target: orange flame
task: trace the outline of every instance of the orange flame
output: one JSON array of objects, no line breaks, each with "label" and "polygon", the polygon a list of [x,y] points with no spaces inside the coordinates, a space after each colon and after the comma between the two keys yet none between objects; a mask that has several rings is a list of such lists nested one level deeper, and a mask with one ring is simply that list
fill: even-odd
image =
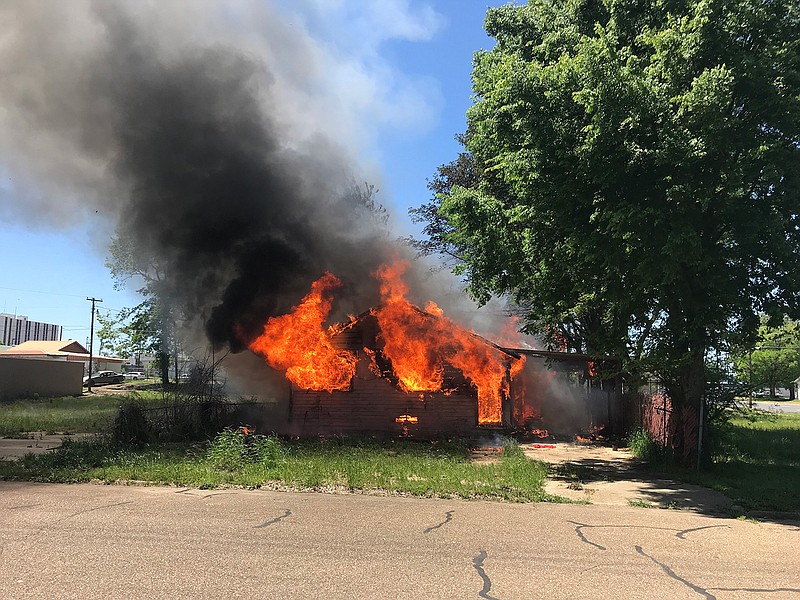
[{"label": "orange flame", "polygon": [[311,290],[289,314],[269,318],[263,329],[263,333],[249,343],[250,350],[264,357],[269,365],[276,369],[285,371],[288,379],[303,389],[332,391],[348,389],[355,373],[357,358],[353,353],[334,347],[331,342],[331,332],[324,329],[323,324],[331,309],[330,290],[341,285],[340,280],[330,273],[326,273],[311,285]]},{"label": "orange flame", "polygon": [[395,423],[410,423],[414,424],[418,423],[419,419],[417,416],[414,416],[405,414],[395,418]]},{"label": "orange flame", "polygon": [[439,307],[429,301],[425,311],[415,308],[406,298],[408,287],[401,278],[408,266],[407,260],[381,267],[376,274],[380,281],[383,306],[375,311],[384,344],[383,352],[391,361],[401,389],[408,392],[438,391],[442,388],[444,364],[448,363],[463,373],[478,390],[478,424],[483,425],[499,425],[502,421],[502,393],[508,393],[509,384],[506,365],[500,352],[446,318]]}]

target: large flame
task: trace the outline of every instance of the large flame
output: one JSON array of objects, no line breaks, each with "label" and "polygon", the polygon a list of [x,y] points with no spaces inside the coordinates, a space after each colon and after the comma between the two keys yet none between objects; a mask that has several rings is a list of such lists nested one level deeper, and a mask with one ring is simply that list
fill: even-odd
[{"label": "large flame", "polygon": [[508,372],[502,353],[448,319],[434,303],[429,302],[424,311],[414,307],[406,298],[408,287],[401,278],[409,263],[403,261],[380,268],[376,275],[380,280],[383,305],[375,312],[384,345],[383,352],[390,359],[401,388],[408,392],[438,391],[442,388],[444,364],[448,363],[462,372],[476,388],[478,393],[478,424],[483,425],[499,425],[502,421],[502,396],[508,392],[509,382]]},{"label": "large flame", "polygon": [[330,273],[325,273],[321,278],[313,283],[310,292],[289,314],[269,318],[263,329],[263,333],[249,343],[250,350],[264,357],[269,365],[276,369],[285,371],[288,379],[303,389],[332,391],[348,389],[355,373],[357,358],[353,353],[334,347],[331,342],[331,331],[322,328],[331,308],[330,290],[341,285],[340,280]]}]

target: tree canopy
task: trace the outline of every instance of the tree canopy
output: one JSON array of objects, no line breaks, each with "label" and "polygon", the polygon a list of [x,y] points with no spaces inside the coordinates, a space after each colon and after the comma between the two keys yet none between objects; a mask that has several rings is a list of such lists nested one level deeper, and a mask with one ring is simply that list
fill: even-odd
[{"label": "tree canopy", "polygon": [[497,46],[476,54],[473,72],[474,104],[469,110],[465,145],[481,173],[476,185],[447,188],[437,198],[442,238],[462,260],[455,269],[466,277],[473,297],[484,302],[493,294],[508,294],[528,310],[527,328],[546,333],[571,322],[587,350],[637,359],[647,357],[676,402],[697,402],[702,395],[705,351],[753,336],[761,313],[798,315],[800,298],[800,7],[795,0],[530,0],[525,6],[508,5],[488,11],[485,26]]},{"label": "tree canopy", "polygon": [[795,389],[794,382],[800,375],[800,326],[798,322],[787,318],[779,327],[770,327],[765,317],[759,329],[756,347],[741,349],[734,353],[734,366],[739,380],[746,382],[751,389],[768,388],[772,397],[776,396],[777,388],[788,388],[791,400],[795,398]]},{"label": "tree canopy", "polygon": [[106,265],[110,270],[116,287],[122,288],[133,279],[142,285],[137,290],[145,299],[135,307],[124,309],[115,320],[106,316],[100,319],[101,328],[114,351],[126,358],[135,356],[138,362],[142,354],[157,354],[162,384],[169,384],[169,358],[173,358],[177,378],[177,323],[180,307],[176,306],[169,288],[171,283],[166,262],[142,250],[133,237],[120,230],[111,242]]}]

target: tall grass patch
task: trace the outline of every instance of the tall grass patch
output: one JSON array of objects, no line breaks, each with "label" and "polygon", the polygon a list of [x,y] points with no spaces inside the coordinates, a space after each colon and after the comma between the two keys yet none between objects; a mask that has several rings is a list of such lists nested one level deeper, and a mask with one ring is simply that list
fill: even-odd
[{"label": "tall grass patch", "polygon": [[122,403],[133,400],[146,405],[158,404],[161,400],[161,395],[153,392],[134,392],[129,395],[122,395],[62,397],[18,400],[0,403],[0,436],[13,436],[28,432],[39,431],[50,433],[100,433],[109,431],[119,408]]},{"label": "tall grass patch", "polygon": [[698,474],[692,478],[698,483],[712,487],[728,495],[746,510],[754,510],[800,512],[800,414],[782,413],[766,413],[762,411],[747,411],[732,419],[718,429],[712,465],[708,472]]},{"label": "tall grass patch", "polygon": [[85,481],[96,479],[108,482],[128,480],[209,488],[227,484],[251,487],[279,485],[297,489],[376,491],[424,496],[498,499],[513,501],[554,500],[542,489],[547,471],[543,463],[527,459],[515,445],[509,444],[498,463],[476,465],[470,461],[468,444],[461,441],[422,442],[403,440],[344,439],[340,438],[284,442],[270,437],[253,435],[230,429],[222,432],[209,443],[136,447],[122,446],[100,440],[70,444],[48,455],[29,456],[20,462],[0,461],[0,477],[49,481]]}]

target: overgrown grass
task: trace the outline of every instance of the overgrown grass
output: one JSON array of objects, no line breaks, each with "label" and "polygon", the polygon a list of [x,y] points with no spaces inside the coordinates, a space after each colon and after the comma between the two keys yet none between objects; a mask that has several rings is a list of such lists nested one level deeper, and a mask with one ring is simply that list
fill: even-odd
[{"label": "overgrown grass", "polygon": [[627,444],[633,456],[642,460],[648,461],[654,458],[657,454],[657,446],[645,429],[638,427],[631,432],[627,439]]},{"label": "overgrown grass", "polygon": [[759,411],[752,411],[731,420],[718,430],[712,466],[706,472],[686,474],[686,478],[690,481],[716,489],[726,494],[746,511],[779,511],[800,512],[800,414],[780,413],[766,413]]},{"label": "overgrown grass", "polygon": [[135,400],[150,405],[157,405],[162,402],[163,394],[152,391],[140,391],[125,395],[82,396],[74,397],[70,396],[38,399],[26,399],[0,403],[0,436],[13,436],[28,432],[36,431],[72,433],[97,433],[109,431],[120,405],[127,401]]},{"label": "overgrown grass", "polygon": [[[69,442],[51,454],[28,456],[18,461],[0,461],[0,478],[56,482],[73,482],[99,480],[106,482],[135,481],[206,488],[230,485],[251,487],[282,486],[300,489],[382,490],[387,492],[425,496],[502,499],[516,502],[562,500],[545,493],[543,487],[547,469],[543,463],[527,459],[513,441],[506,445],[501,459],[495,464],[474,464],[470,461],[468,445],[463,441],[430,443],[400,440],[379,441],[370,439],[327,439],[281,442],[273,438],[264,438],[248,441],[242,433],[227,431],[207,445],[176,445],[136,449],[117,446],[101,439],[87,442]],[[248,444],[253,444],[254,451],[247,450]]]}]

